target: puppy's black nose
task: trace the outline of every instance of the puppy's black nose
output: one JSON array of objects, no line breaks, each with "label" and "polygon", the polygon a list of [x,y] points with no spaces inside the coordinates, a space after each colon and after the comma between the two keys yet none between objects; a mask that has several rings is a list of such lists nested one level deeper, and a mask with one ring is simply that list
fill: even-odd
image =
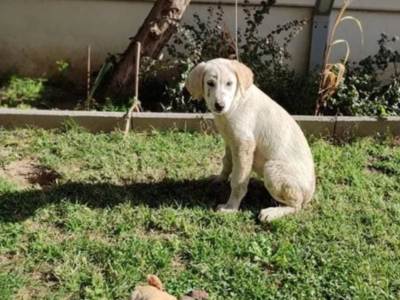
[{"label": "puppy's black nose", "polygon": [[221,105],[217,102],[216,101],[215,106],[216,111],[221,112],[223,110],[225,106]]}]

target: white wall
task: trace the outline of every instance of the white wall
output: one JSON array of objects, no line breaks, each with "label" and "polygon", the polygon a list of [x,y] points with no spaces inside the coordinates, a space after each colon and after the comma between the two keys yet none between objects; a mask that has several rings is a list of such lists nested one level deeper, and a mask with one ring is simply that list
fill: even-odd
[{"label": "white wall", "polygon": [[[77,80],[85,80],[86,60],[86,48],[89,43],[92,48],[92,63],[94,69],[103,61],[107,53],[123,52],[129,42],[128,37],[134,35],[151,8],[153,1],[83,0],[0,0],[0,72],[11,68],[28,75],[41,75],[56,72],[56,60],[67,60],[71,62],[71,72]],[[360,35],[356,24],[341,24],[336,37],[347,39],[351,47],[351,59],[357,61],[369,54],[375,53],[377,49],[377,41],[382,31],[390,35],[400,34],[400,0],[355,0],[347,14],[359,18],[364,27],[365,45],[360,45]],[[277,5],[273,8],[263,27],[265,35],[279,24],[306,17],[311,20],[315,0],[277,0]],[[298,70],[303,71],[307,70],[310,39],[310,27],[306,27],[292,44],[290,51],[293,56],[292,66]],[[184,22],[190,22],[193,12],[199,12],[202,16],[206,16],[207,7],[217,0],[198,0],[192,2],[185,15]],[[234,0],[223,0],[227,25],[234,30]],[[339,60],[345,51],[339,45],[332,54],[332,60]],[[239,13],[239,25],[244,24],[243,14]],[[342,0],[336,0],[335,7],[341,6]],[[333,12],[332,21],[336,15],[337,10]],[[259,3],[259,0],[250,0],[254,3]],[[400,51],[400,43],[395,47]]]}]

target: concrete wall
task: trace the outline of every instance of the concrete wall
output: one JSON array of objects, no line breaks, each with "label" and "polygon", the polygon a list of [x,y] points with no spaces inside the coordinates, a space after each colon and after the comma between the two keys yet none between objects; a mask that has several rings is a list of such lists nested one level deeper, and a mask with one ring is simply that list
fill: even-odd
[{"label": "concrete wall", "polygon": [[[39,110],[4,109],[0,109],[0,126],[8,129],[19,128],[36,128],[51,129],[63,127],[66,122],[73,123],[93,133],[102,132],[110,132],[114,130],[125,130],[126,126],[125,112],[71,111]],[[400,136],[400,117],[377,118],[375,117],[347,117],[325,116],[293,116],[294,120],[298,123],[300,127],[306,134],[318,137],[323,136],[342,138],[383,135],[390,134],[396,137]],[[161,131],[176,129],[186,131],[198,131],[210,133],[219,132],[214,123],[212,114],[180,113],[141,113],[132,113],[132,118],[128,128],[137,132],[150,132],[154,130]]]},{"label": "concrete wall", "polygon": [[[128,37],[134,35],[151,8],[153,1],[115,0],[0,0],[0,71],[14,69],[27,75],[39,75],[55,73],[57,60],[68,60],[71,64],[71,74],[78,80],[85,80],[86,60],[86,48],[89,43],[92,48],[92,63],[94,69],[103,61],[107,53],[123,52],[129,42]],[[378,46],[376,42],[382,32],[392,35],[400,34],[400,0],[355,0],[348,14],[360,19],[364,27],[365,39],[364,46],[360,44],[361,39],[357,27],[350,23],[341,25],[337,33],[337,37],[346,39],[351,43],[351,60],[359,60],[368,55],[376,52]],[[277,0],[277,4],[265,22],[261,34],[266,34],[277,25],[297,19],[306,18],[311,19],[314,0]],[[292,66],[301,72],[307,70],[310,39],[310,27],[306,27],[292,44],[290,50],[293,56]],[[218,0],[193,0],[185,15],[184,22],[190,22],[194,12],[198,12],[205,17],[208,5],[215,5]],[[234,0],[222,0],[227,24],[234,30]],[[338,46],[333,53],[332,60],[339,60],[344,54],[344,47]],[[239,10],[239,26],[244,24],[243,14]],[[335,0],[335,7],[339,7],[343,0]],[[394,47],[400,51],[400,43]],[[259,3],[259,0],[251,0],[252,3]],[[337,10],[335,10],[332,19],[336,16]]]}]

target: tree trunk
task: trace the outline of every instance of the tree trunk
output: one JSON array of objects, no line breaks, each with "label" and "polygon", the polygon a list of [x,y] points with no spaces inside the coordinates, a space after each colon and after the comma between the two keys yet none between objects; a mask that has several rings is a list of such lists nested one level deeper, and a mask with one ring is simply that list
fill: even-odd
[{"label": "tree trunk", "polygon": [[110,97],[130,97],[133,95],[135,78],[135,58],[136,60],[135,46],[136,42],[141,42],[141,53],[142,57],[149,57],[157,59],[163,49],[177,29],[177,25],[180,21],[191,0],[157,0],[146,19],[129,45],[127,49],[123,54],[122,58],[117,65],[106,87],[106,94]]}]

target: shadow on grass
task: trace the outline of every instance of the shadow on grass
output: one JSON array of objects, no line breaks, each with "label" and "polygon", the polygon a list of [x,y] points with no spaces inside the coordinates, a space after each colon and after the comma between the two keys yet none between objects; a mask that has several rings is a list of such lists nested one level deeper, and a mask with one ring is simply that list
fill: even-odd
[{"label": "shadow on grass", "polygon": [[[48,205],[67,201],[86,205],[91,208],[111,208],[119,204],[128,203],[133,206],[140,205],[145,205],[151,208],[170,207],[177,209],[183,207],[189,208],[200,207],[207,210],[227,201],[230,191],[229,183],[211,185],[207,179],[182,181],[166,180],[154,183],[136,183],[128,185],[118,185],[107,183],[94,183],[72,182],[54,185],[42,190],[29,190],[5,192],[0,197],[0,220],[7,222],[19,222],[34,215],[37,210]],[[261,208],[276,205],[261,181],[252,179],[249,185],[249,190],[241,206],[241,210],[251,210],[256,216]]]}]

